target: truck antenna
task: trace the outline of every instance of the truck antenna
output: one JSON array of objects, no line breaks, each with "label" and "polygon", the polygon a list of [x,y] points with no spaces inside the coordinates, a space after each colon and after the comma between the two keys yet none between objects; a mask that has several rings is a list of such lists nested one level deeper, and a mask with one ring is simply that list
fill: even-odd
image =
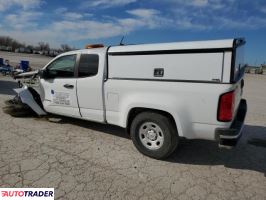
[{"label": "truck antenna", "polygon": [[124,39],[124,35],[121,40],[119,45],[122,46],[126,44],[123,43]]}]

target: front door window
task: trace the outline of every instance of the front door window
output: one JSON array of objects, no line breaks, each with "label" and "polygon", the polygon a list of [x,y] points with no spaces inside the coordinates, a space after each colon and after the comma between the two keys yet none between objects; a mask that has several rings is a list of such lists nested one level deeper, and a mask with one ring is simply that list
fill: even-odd
[{"label": "front door window", "polygon": [[47,74],[49,78],[73,78],[74,76],[75,67],[76,61],[76,55],[66,55],[68,56],[63,56],[59,58],[53,62],[46,68],[47,70]]}]

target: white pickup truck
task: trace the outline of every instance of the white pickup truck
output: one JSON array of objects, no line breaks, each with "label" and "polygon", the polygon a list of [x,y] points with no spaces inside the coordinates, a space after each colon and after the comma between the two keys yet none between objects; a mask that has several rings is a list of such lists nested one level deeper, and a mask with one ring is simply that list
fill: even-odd
[{"label": "white pickup truck", "polygon": [[242,38],[225,40],[168,43],[104,47],[100,45],[92,45],[85,49],[65,53],[58,56],[45,66],[39,73],[39,85],[33,89],[28,86],[16,90],[21,101],[40,115],[50,113],[103,123],[117,125],[125,128],[130,135],[136,148],[145,155],[158,159],[167,158],[176,148],[180,138],[215,140],[222,146],[234,146],[241,135],[247,108],[246,101],[242,97],[244,82],[243,78],[244,74],[243,49],[245,42]]}]

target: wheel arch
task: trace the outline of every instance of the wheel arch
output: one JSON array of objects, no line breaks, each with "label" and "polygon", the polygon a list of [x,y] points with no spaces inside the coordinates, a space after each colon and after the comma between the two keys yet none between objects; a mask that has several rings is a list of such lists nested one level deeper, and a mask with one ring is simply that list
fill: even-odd
[{"label": "wheel arch", "polygon": [[130,109],[127,115],[126,127],[126,131],[129,135],[130,129],[130,125],[131,127],[132,122],[137,115],[144,112],[153,112],[164,115],[165,116],[169,118],[173,124],[176,129],[176,130],[180,137],[181,136],[183,135],[182,132],[181,126],[176,116],[175,118],[170,112],[154,108],[138,107],[134,107]]}]

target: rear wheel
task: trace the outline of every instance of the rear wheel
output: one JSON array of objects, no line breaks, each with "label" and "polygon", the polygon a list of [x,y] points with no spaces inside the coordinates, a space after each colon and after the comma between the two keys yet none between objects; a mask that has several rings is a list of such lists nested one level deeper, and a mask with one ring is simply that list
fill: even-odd
[{"label": "rear wheel", "polygon": [[132,140],[137,149],[143,154],[156,159],[163,159],[168,157],[176,148],[178,144],[178,134],[176,129],[172,121],[167,117],[161,114],[153,112],[144,112],[137,115],[133,121],[131,125],[130,132]]}]

